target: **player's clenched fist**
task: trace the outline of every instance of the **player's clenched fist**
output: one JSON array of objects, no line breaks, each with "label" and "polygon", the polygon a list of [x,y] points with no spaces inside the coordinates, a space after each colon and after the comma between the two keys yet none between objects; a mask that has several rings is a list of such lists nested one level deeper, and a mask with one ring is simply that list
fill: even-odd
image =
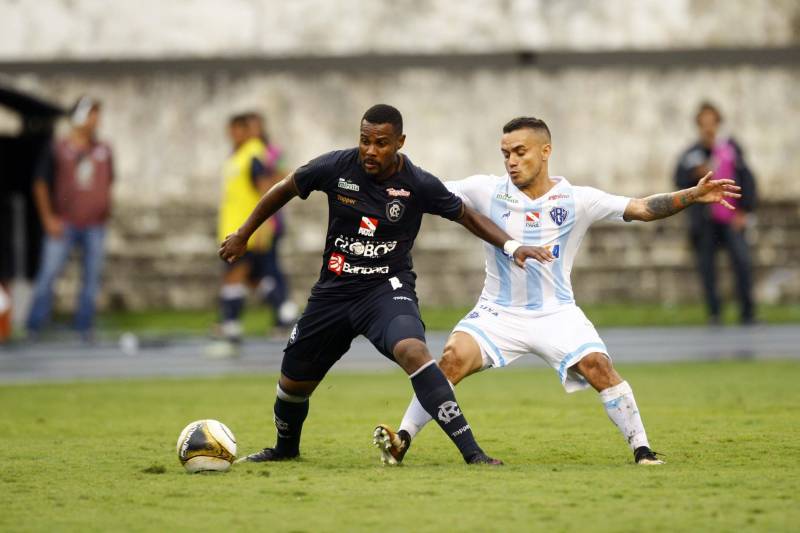
[{"label": "player's clenched fist", "polygon": [[544,247],[534,246],[523,246],[518,246],[513,255],[514,260],[518,267],[524,267],[525,259],[534,259],[542,263],[548,263],[554,260],[554,257],[550,251],[550,250]]},{"label": "player's clenched fist", "polygon": [[231,263],[243,256],[246,251],[247,240],[237,233],[233,233],[228,235],[221,244],[218,254],[222,259],[229,263]]}]

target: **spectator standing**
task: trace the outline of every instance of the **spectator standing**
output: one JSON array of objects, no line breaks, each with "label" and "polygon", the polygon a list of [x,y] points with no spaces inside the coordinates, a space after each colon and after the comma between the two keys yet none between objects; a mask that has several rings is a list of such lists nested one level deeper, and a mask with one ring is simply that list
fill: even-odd
[{"label": "spectator standing", "polygon": [[687,210],[690,226],[689,234],[704,292],[710,324],[716,325],[721,323],[721,303],[717,288],[716,251],[721,247],[728,251],[734,271],[740,307],[740,320],[742,324],[752,324],[755,319],[755,306],[752,293],[753,287],[752,263],[750,251],[745,235],[757,200],[754,176],[745,161],[742,147],[731,137],[720,135],[719,131],[723,118],[718,108],[711,103],[703,102],[695,116],[700,138],[681,155],[675,174],[675,183],[679,188],[693,187],[702,176],[710,170],[714,172],[714,179],[733,179],[741,188],[741,198],[732,202],[736,208],[734,212],[715,205],[692,205]]},{"label": "spectator standing", "polygon": [[78,295],[74,326],[84,341],[92,341],[95,315],[95,300],[100,285],[104,256],[104,242],[111,209],[111,188],[114,177],[112,153],[110,146],[96,137],[101,111],[100,103],[89,96],[83,96],[76,103],[70,112],[71,131],[65,138],[58,140],[45,150],[40,160],[33,183],[34,199],[45,234],[42,253],[34,288],[32,303],[26,326],[30,336],[35,336],[45,327],[51,316],[54,283],[62,271],[73,248],[81,249],[82,285]]}]

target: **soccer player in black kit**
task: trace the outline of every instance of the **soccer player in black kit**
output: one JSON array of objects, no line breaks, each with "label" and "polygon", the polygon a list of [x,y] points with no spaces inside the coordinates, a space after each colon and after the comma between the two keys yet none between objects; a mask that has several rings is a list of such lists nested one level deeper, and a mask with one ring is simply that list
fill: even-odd
[{"label": "soccer player in black kit", "polygon": [[242,226],[223,241],[218,255],[229,263],[244,255],[249,237],[268,218],[295,196],[306,199],[313,190],[323,191],[328,197],[329,215],[323,265],[304,312],[293,329],[285,349],[274,408],[274,420],[277,431],[277,444],[245,457],[241,461],[259,462],[291,459],[298,456],[301,430],[309,409],[309,397],[333,365],[346,353],[356,335],[365,335],[379,352],[406,370],[419,401],[458,448],[468,464],[503,464],[485,454],[479,447],[448,382],[427,349],[415,291],[415,280],[410,253],[424,213],[432,213],[458,222],[477,236],[502,249],[520,267],[528,257],[542,262],[553,260],[547,249],[520,245],[487,218],[467,207],[434,176],[414,165],[406,156],[398,153],[404,143],[401,114],[393,107],[381,104],[368,109],[361,120],[359,148],[328,152],[296,170],[267,192]]}]

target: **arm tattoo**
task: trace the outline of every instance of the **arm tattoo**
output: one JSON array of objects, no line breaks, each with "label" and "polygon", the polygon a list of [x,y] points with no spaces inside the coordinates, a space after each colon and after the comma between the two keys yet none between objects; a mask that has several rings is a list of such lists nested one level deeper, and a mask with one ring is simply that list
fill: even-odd
[{"label": "arm tattoo", "polygon": [[647,199],[646,206],[653,219],[659,219],[668,217],[682,210],[688,203],[687,199],[684,195],[680,194],[676,197],[669,193],[651,196]]}]

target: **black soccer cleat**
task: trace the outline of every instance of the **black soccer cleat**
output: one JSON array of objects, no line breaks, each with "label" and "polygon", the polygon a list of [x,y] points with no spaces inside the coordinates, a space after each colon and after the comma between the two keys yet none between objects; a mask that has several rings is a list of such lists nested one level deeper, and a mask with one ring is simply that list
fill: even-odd
[{"label": "black soccer cleat", "polygon": [[634,452],[635,463],[641,465],[661,465],[666,463],[657,457],[659,454],[653,451],[647,446],[640,446]]},{"label": "black soccer cleat", "polygon": [[380,450],[382,463],[390,465],[397,465],[401,463],[411,444],[411,438],[407,431],[401,430],[396,433],[387,425],[381,424],[376,427],[373,433],[373,444]]},{"label": "black soccer cleat", "polygon": [[482,464],[493,466],[501,466],[505,464],[501,460],[492,458],[487,455],[481,451],[465,459],[466,463],[471,465]]},{"label": "black soccer cleat", "polygon": [[279,452],[274,448],[264,448],[264,449],[241,458],[236,461],[236,463],[251,462],[267,462],[289,460],[297,458],[300,454],[289,455]]}]

